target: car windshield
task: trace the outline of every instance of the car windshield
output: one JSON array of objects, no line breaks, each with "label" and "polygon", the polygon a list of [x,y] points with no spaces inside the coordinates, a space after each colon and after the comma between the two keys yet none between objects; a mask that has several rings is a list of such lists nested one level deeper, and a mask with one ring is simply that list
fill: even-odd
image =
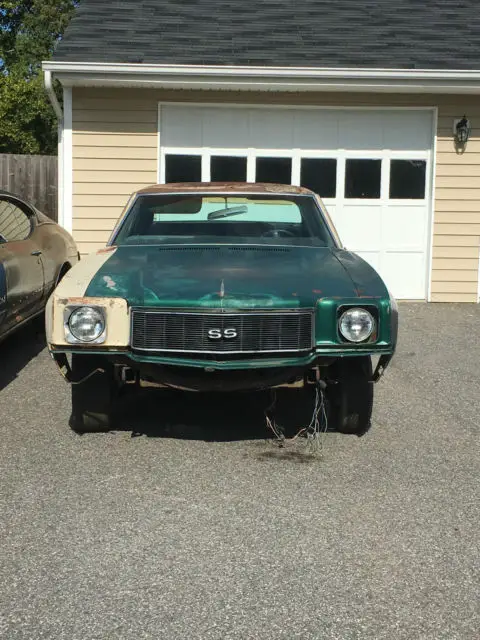
[{"label": "car windshield", "polygon": [[334,246],[334,241],[328,226],[314,198],[306,195],[238,194],[142,194],[136,198],[112,237],[112,245],[167,243],[247,243]]}]

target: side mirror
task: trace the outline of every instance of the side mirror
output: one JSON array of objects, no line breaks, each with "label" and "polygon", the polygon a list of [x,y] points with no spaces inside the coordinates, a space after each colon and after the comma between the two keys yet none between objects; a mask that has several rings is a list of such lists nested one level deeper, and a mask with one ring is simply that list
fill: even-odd
[{"label": "side mirror", "polygon": [[7,241],[5,237],[1,234],[0,235],[0,244],[8,243],[7,242]]}]

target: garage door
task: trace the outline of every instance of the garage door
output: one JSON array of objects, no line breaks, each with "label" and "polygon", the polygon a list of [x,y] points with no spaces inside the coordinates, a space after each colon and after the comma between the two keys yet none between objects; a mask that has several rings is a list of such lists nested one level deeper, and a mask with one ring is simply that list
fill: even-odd
[{"label": "garage door", "polygon": [[427,290],[428,256],[433,132],[432,111],[425,109],[388,109],[261,108],[163,105],[160,109],[160,151],[159,182],[196,181],[224,181],[275,182],[306,186],[321,195],[347,248],[356,252],[376,268],[397,298],[425,299]]}]

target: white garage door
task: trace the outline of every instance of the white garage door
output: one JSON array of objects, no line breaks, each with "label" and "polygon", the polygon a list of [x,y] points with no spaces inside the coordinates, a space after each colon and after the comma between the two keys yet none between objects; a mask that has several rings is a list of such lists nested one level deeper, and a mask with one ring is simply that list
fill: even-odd
[{"label": "white garage door", "polygon": [[433,113],[427,109],[405,109],[375,110],[371,109],[263,108],[161,105],[159,118],[160,136],[159,182],[193,181],[236,181],[289,183],[308,187],[321,195],[347,248],[358,253],[377,269],[397,298],[426,299],[427,283],[433,132]]}]

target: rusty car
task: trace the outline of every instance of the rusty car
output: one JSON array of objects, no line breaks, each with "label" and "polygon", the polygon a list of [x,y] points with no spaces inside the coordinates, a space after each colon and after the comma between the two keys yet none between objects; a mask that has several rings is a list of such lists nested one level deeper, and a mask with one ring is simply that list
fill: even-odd
[{"label": "rusty car", "polygon": [[[396,347],[398,315],[396,302],[377,272],[360,257],[344,248],[320,198],[308,189],[288,185],[231,183],[189,183],[160,185],[143,189],[132,195],[105,248],[86,258],[68,272],[53,294],[47,308],[47,340],[51,354],[72,386],[71,428],[80,433],[107,430],[115,427],[114,410],[120,390],[148,383],[194,392],[253,391],[289,387],[297,390],[296,405],[316,405],[320,393],[328,426],[338,432],[362,435],[371,425],[373,386],[390,362]],[[372,357],[379,361],[373,370]]]}]

